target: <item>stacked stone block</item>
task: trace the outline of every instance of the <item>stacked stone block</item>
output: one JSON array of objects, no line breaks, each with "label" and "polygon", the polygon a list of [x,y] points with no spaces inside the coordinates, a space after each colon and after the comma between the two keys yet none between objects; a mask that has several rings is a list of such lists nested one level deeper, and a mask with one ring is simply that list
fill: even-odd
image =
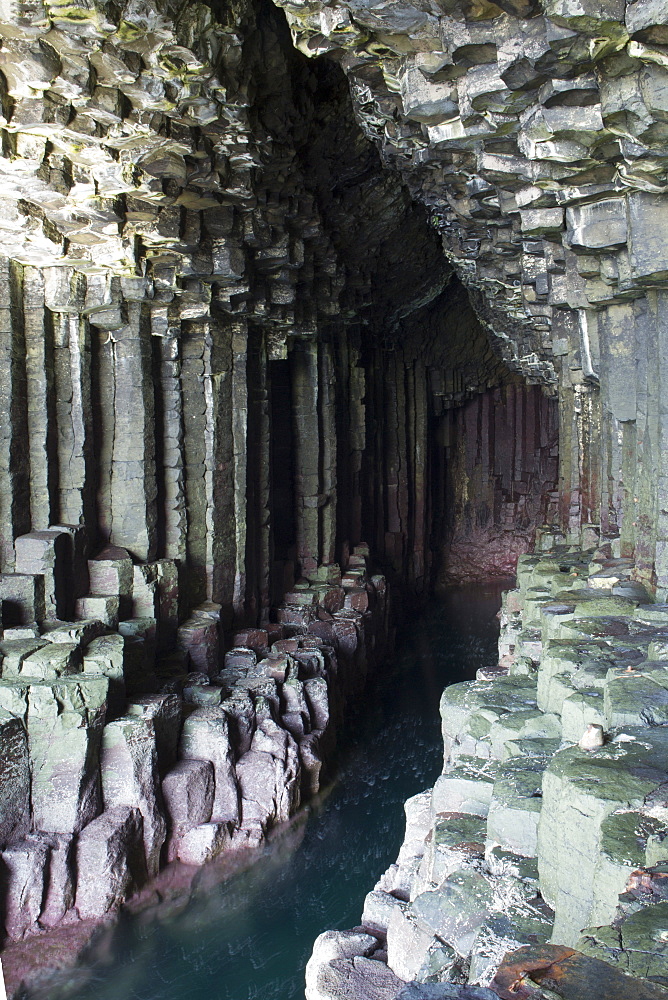
[{"label": "stacked stone block", "polygon": [[[498,667],[478,671],[477,680],[447,686],[441,700],[445,768],[433,787],[406,802],[407,832],[399,857],[367,897],[361,923],[363,934],[345,957],[363,956],[386,966],[396,980],[386,996],[400,997],[402,984],[411,983],[415,998],[430,997],[429,984],[452,984],[453,996],[479,995],[492,1000],[522,975],[528,987],[540,988],[540,971],[553,964],[556,995],[571,996],[570,973],[557,971],[561,961],[578,962],[575,982],[598,982],[605,995],[661,997],[668,980],[660,941],[665,927],[665,891],[661,888],[668,862],[668,819],[666,813],[668,730],[664,705],[668,676],[665,648],[666,605],[652,603],[631,560],[611,557],[610,548],[583,551],[561,546],[519,558],[516,589],[503,595]],[[348,967],[333,953],[329,937],[353,932],[328,932],[317,941],[307,974],[307,1000],[323,1000],[346,981]],[[367,996],[373,977],[363,980],[355,996]]]},{"label": "stacked stone block", "polygon": [[[287,820],[305,798],[318,792],[344,700],[360,694],[371,664],[384,656],[389,619],[384,577],[368,575],[365,555],[352,556],[348,581],[337,565],[318,567],[297,585],[309,602],[275,607],[276,622],[233,633],[234,646],[224,655],[219,605],[204,601],[172,636],[176,646],[166,654],[157,643],[155,617],[123,618],[116,633],[111,622],[98,619],[47,620],[24,627],[8,626],[0,643],[0,737],[2,768],[0,812],[0,895],[6,935],[11,942],[77,919],[98,919],[119,906],[171,861],[200,866],[228,849],[256,847],[273,826]],[[174,581],[167,565],[136,574],[126,551],[108,548],[89,563],[91,587],[129,613],[164,608],[174,616],[173,591],[160,594],[161,581]],[[362,610],[345,609],[346,598],[363,592],[368,598]],[[146,607],[147,578],[155,604]],[[332,606],[332,588],[341,596]]]}]

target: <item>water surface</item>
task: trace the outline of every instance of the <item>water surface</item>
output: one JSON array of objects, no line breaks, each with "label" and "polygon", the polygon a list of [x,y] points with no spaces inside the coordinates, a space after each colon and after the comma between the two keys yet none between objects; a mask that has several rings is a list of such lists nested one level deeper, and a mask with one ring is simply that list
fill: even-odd
[{"label": "water surface", "polygon": [[189,890],[141,913],[126,917],[92,949],[87,964],[30,996],[36,1000],[274,1000],[304,1000],[304,968],[316,936],[324,929],[354,927],[360,919],[364,897],[397,854],[404,832],[403,800],[433,784],[443,764],[437,701],[445,684],[473,677],[477,668],[495,663],[500,587],[460,588],[429,606],[400,637],[394,663],[371,685],[342,748],[336,780],[326,793],[285,833],[278,837],[249,869],[221,880],[223,869],[213,864],[200,871]]}]

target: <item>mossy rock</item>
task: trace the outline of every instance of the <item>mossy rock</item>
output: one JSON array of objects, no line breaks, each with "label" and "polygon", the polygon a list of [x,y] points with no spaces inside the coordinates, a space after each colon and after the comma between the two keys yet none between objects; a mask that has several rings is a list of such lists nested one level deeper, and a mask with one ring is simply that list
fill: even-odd
[{"label": "mossy rock", "polygon": [[601,826],[598,854],[593,883],[593,902],[591,922],[598,926],[612,921],[618,904],[618,897],[625,891],[629,877],[634,870],[645,865],[647,840],[651,835],[660,833],[665,826],[656,819],[642,814],[635,810],[613,813],[604,820]]},{"label": "mossy rock", "polygon": [[548,943],[552,929],[552,914],[542,901],[538,898],[521,904],[512,904],[505,908],[503,912],[495,912],[489,915],[478,932],[472,948],[469,978],[473,981],[489,981],[507,953],[515,950],[523,945]]},{"label": "mossy rock", "polygon": [[560,673],[552,675],[543,675],[539,673],[537,689],[538,693],[538,705],[541,711],[559,716],[561,715],[563,703],[572,694],[577,690],[573,680],[574,675],[570,673]]},{"label": "mossy rock", "polygon": [[449,812],[463,812],[478,816],[486,817],[491,799],[493,786],[498,776],[499,764],[494,761],[482,761],[473,757],[461,756],[436,781],[432,791],[432,809],[434,814]]},{"label": "mossy rock", "polygon": [[421,967],[415,976],[415,981],[424,984],[449,982],[461,972],[461,958],[453,948],[435,938],[429,949]]},{"label": "mossy rock", "polygon": [[497,759],[504,760],[511,756],[505,747],[505,743],[509,740],[543,738],[553,738],[558,739],[561,735],[561,724],[557,715],[544,713],[536,708],[508,713],[492,724],[489,733],[493,756]]},{"label": "mossy rock", "polygon": [[484,818],[474,815],[462,813],[438,814],[433,829],[433,840],[435,845],[440,847],[453,848],[464,843],[470,844],[475,843],[482,845],[485,839],[486,827],[486,822]]},{"label": "mossy rock", "polygon": [[633,975],[645,978],[657,978],[668,987],[668,902],[661,902],[641,909],[627,918],[621,926],[622,947],[627,956],[626,971]]},{"label": "mossy rock", "polygon": [[412,910],[420,922],[464,957],[469,953],[478,930],[485,920],[494,902],[494,891],[491,880],[477,871],[470,869],[456,872],[445,881],[437,891],[429,891],[421,894],[412,902]]},{"label": "mossy rock", "polygon": [[647,795],[668,781],[668,727],[652,729],[631,728],[617,734],[616,740],[593,752],[584,751],[577,747],[563,749],[554,755],[543,775],[543,802],[538,831],[538,859],[542,894],[555,911],[554,943],[575,947],[582,927],[591,925],[594,902],[593,882],[600,857],[601,826],[608,815],[620,809],[639,809]]},{"label": "mossy rock", "polygon": [[625,615],[614,616],[610,615],[587,617],[576,617],[563,623],[564,634],[567,636],[572,635],[580,636],[585,639],[604,639],[624,637],[629,636],[630,624],[630,618]]},{"label": "mossy rock", "polygon": [[641,603],[637,599],[609,594],[593,589],[579,590],[574,594],[564,592],[555,596],[558,600],[571,598],[574,605],[575,617],[626,616],[632,616],[634,610]]},{"label": "mossy rock", "polygon": [[606,727],[610,729],[625,726],[659,726],[668,722],[668,668],[664,665],[654,665],[646,662],[636,669],[626,670],[612,669],[607,675],[604,692]]},{"label": "mossy rock", "polygon": [[486,851],[486,857],[489,870],[491,874],[506,874],[522,881],[528,888],[530,897],[535,896],[539,890],[539,878],[537,862],[535,858],[518,855],[499,846],[496,846]]},{"label": "mossy rock", "polygon": [[476,815],[460,813],[443,813],[437,815],[433,826],[425,841],[425,851],[412,890],[416,894],[421,891],[427,891],[440,884],[458,869],[466,866],[473,855],[482,856],[486,833],[486,819]]},{"label": "mossy rock", "polygon": [[497,845],[516,855],[535,857],[537,853],[537,830],[542,801],[542,768],[539,762],[535,762],[533,768],[528,769],[526,761],[520,760],[506,768],[495,783],[487,819],[487,846]]},{"label": "mossy rock", "polygon": [[604,730],[608,728],[606,723],[604,694],[602,690],[593,689],[589,690],[576,690],[563,700],[561,713],[562,737],[567,742],[577,743],[584,734],[590,724],[597,724],[602,726]]},{"label": "mossy rock", "polygon": [[[472,681],[451,685],[445,688],[440,701],[440,710],[444,742],[447,744],[469,734],[469,721],[482,709],[487,709],[494,715],[499,716],[507,712],[536,707],[536,679],[529,677],[502,676],[492,681]],[[482,735],[486,735],[485,727],[479,730]],[[492,716],[487,716],[491,721]]]},{"label": "mossy rock", "polygon": [[547,762],[561,747],[561,739],[537,738],[531,739],[519,739],[506,741],[505,747],[509,755],[509,760],[516,758],[531,760],[538,760]]},{"label": "mossy rock", "polygon": [[633,618],[640,623],[661,627],[668,628],[668,604],[663,603],[657,604],[642,604],[635,608],[633,614]]}]

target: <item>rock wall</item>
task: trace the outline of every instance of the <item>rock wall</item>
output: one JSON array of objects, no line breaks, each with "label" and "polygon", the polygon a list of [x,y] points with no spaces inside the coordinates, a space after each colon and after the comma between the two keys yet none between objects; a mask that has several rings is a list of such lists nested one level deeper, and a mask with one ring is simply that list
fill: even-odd
[{"label": "rock wall", "polygon": [[538,387],[511,385],[479,394],[463,406],[446,410],[440,424],[444,440],[445,475],[443,479],[443,498],[445,550],[439,576],[439,583],[454,583],[515,574],[518,556],[532,549],[537,525],[558,524],[558,493],[556,489],[558,458],[558,422],[556,408]]},{"label": "rock wall", "polygon": [[[219,656],[222,636],[218,606],[209,601],[195,610],[177,632],[177,652],[156,656],[156,618],[123,619],[115,633],[99,619],[6,628],[1,642],[0,739],[2,751],[0,858],[3,921],[7,940],[18,941],[58,925],[100,920],[148,882],[169,861],[197,867],[227,851],[257,846],[272,827],[288,819],[302,802],[317,792],[335,746],[337,730],[348,701],[361,696],[369,672],[387,654],[391,633],[387,587],[383,576],[367,574],[367,547],[358,545],[343,576],[336,566],[316,567],[274,611],[275,622],[238,631],[230,637],[231,649]],[[94,573],[119,576],[121,550],[114,549],[115,559],[99,560]],[[26,970],[10,951],[11,990],[19,989]]]},{"label": "rock wall", "polygon": [[[338,698],[361,683],[367,662],[381,657],[389,631],[383,571],[398,593],[423,596],[438,584],[508,572],[534,541],[604,546],[608,557],[633,558],[632,576],[661,601],[668,592],[665,413],[666,207],[666,14],[659,0],[462,0],[283,4],[286,16],[265,0],[237,0],[229,6],[8,0],[0,13],[0,392],[0,565],[3,774],[0,817],[6,934],[14,939],[74,915],[99,917],[173,856],[192,863],[259,836],[315,788]],[[107,884],[74,884],[75,867],[108,871]]]},{"label": "rock wall", "polygon": [[380,150],[384,163],[401,174],[415,199],[428,206],[442,240],[443,252],[468,290],[475,309],[509,368],[558,395],[560,416],[559,525],[574,543],[614,540],[619,555],[635,555],[637,577],[667,593],[666,528],[663,497],[666,449],[663,414],[666,253],[663,236],[668,210],[665,169],[666,45],[665,6],[653,0],[502,0],[419,0],[380,5],[362,0],[325,5],[317,0],[281,0],[300,51],[336,58],[349,77],[357,118]]},{"label": "rock wall", "polygon": [[[347,699],[359,696],[368,672],[387,653],[392,633],[385,577],[372,571],[379,563],[404,593],[427,594],[445,558],[443,537],[452,522],[444,433],[451,409],[477,398],[534,398],[493,349],[441,250],[438,234],[397,177],[388,172],[355,121],[345,75],[329,61],[310,63],[293,49],[283,17],[272,5],[156,10],[134,0],[122,7],[11,5],[0,20],[3,149],[0,365],[3,400],[0,440],[0,702],[3,775],[0,793],[0,910],[6,943],[106,916],[172,861],[198,866],[224,852],[254,845],[319,788]],[[496,504],[484,523],[511,538],[514,530]],[[518,482],[536,459],[528,435],[517,462]],[[538,496],[549,474],[542,458],[528,488]],[[547,459],[554,444],[549,432],[539,444]],[[18,958],[11,973],[18,989],[24,971]]]},{"label": "rock wall", "polygon": [[632,582],[633,562],[609,557],[609,552],[560,546],[519,560],[516,589],[505,593],[501,617],[500,666],[478,671],[477,680],[447,686],[441,700],[444,767],[434,786],[406,802],[406,836],[398,858],[367,897],[358,929],[326,932],[318,938],[306,972],[306,1000],[332,1000],[340,996],[386,1000],[546,1000],[625,996],[661,1000],[668,987],[666,952],[668,837],[668,760],[666,632],[667,605],[651,603],[643,586]]}]

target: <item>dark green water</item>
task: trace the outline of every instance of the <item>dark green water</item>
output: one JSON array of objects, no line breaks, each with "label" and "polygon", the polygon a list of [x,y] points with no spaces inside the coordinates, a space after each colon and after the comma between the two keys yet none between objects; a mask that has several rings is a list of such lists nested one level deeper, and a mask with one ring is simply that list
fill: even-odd
[{"label": "dark green water", "polygon": [[99,941],[87,965],[32,995],[37,1000],[279,1000],[304,1000],[304,968],[316,936],[325,929],[356,926],[360,918],[364,897],[397,854],[404,832],[403,800],[434,783],[443,763],[437,702],[445,684],[473,677],[477,668],[495,662],[498,630],[495,615],[500,603],[500,588],[460,589],[429,607],[400,638],[395,664],[373,688],[342,753],[337,781],[323,798],[293,829],[276,840],[250,869],[222,880],[222,870],[211,865],[201,871],[192,885],[166,902],[127,918]]}]

